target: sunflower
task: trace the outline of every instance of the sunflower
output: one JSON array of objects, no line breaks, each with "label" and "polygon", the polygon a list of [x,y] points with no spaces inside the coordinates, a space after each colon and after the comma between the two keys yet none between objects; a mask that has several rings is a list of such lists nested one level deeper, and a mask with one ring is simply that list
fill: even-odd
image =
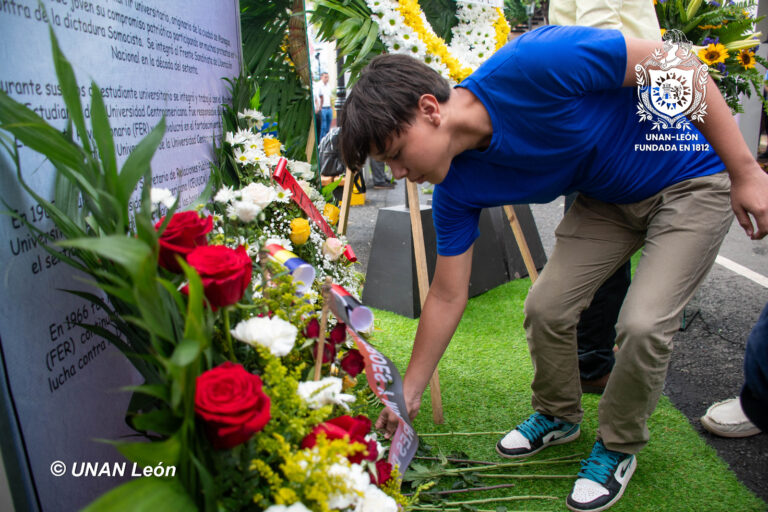
[{"label": "sunflower", "polygon": [[749,50],[750,49],[746,49],[741,51],[737,57],[738,62],[743,66],[745,70],[755,67],[755,53]]},{"label": "sunflower", "polygon": [[724,45],[717,43],[719,44],[710,44],[705,48],[701,49],[698,53],[699,58],[707,64],[711,66],[719,62],[723,62],[730,56]]}]

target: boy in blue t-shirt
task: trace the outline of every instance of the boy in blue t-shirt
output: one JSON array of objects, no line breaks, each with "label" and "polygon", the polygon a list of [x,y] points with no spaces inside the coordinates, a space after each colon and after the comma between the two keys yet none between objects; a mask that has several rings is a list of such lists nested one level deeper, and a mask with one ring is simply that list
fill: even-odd
[{"label": "boy in blue t-shirt", "polygon": [[[433,281],[424,305],[403,387],[410,416],[416,416],[427,384],[455,330],[466,305],[473,247],[481,208],[508,204],[545,202],[577,190],[581,194],[556,230],[557,240],[552,255],[526,300],[524,325],[535,372],[532,384],[534,413],[497,443],[497,451],[504,457],[527,457],[550,445],[576,440],[582,415],[575,331],[579,316],[600,284],[642,246],[643,253],[616,325],[619,353],[599,407],[599,428],[592,454],[583,464],[566,505],[574,511],[604,511],[620,498],[637,465],[635,454],[648,442],[647,423],[661,392],[681,311],[709,270],[732,219],[731,207],[748,236],[757,239],[768,234],[768,177],[755,162],[714,82],[706,84],[707,116],[696,128],[660,131],[638,118],[634,68],[662,43],[630,39],[613,30],[550,26],[525,34],[502,48],[454,90],[431,68],[405,55],[386,55],[374,59],[358,80],[344,105],[340,143],[347,166],[358,170],[368,155],[388,163],[395,177],[435,184],[432,209],[439,251]],[[393,433],[397,419],[385,409],[376,426]],[[674,151],[654,150],[671,146],[663,140],[689,140]]]}]

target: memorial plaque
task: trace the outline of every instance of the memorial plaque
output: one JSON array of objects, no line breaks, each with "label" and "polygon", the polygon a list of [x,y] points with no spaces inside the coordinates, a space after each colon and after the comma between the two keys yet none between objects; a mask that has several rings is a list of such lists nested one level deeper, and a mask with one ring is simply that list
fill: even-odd
[{"label": "memorial plaque", "polygon": [[[237,76],[241,67],[238,0],[145,0],[17,0],[0,2],[0,88],[58,128],[65,129],[68,117],[54,71],[48,27],[52,26],[62,50],[75,69],[87,123],[90,129],[90,82],[95,80],[102,93],[111,123],[119,167],[135,146],[165,115],[167,132],[152,162],[152,186],[170,189],[185,206],[195,200],[208,181],[213,137],[221,133],[220,106],[228,100],[225,78]],[[131,476],[131,462],[121,476],[114,465],[125,461],[112,446],[96,439],[116,439],[132,432],[123,421],[130,394],[120,388],[141,382],[131,365],[112,345],[81,327],[81,323],[106,324],[106,313],[61,289],[90,289],[81,276],[41,248],[41,238],[31,233],[20,220],[6,214],[0,217],[0,335],[2,391],[0,417],[3,457],[17,510],[73,511]],[[56,239],[62,236],[42,210],[17,183],[14,164],[5,152],[0,157],[0,196],[8,209]],[[53,199],[54,168],[35,153],[21,147],[22,176],[43,198]],[[100,474],[86,470],[94,463]],[[139,198],[135,192],[133,205],[138,208]],[[104,463],[112,469],[105,475]]]}]

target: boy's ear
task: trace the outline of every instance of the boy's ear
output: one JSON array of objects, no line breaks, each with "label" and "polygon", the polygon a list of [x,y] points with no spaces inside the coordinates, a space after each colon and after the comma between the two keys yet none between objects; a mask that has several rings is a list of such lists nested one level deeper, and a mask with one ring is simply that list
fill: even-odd
[{"label": "boy's ear", "polygon": [[439,102],[434,95],[428,94],[424,94],[419,98],[418,107],[420,114],[424,115],[433,125],[436,121],[439,125],[440,117],[440,106]]}]

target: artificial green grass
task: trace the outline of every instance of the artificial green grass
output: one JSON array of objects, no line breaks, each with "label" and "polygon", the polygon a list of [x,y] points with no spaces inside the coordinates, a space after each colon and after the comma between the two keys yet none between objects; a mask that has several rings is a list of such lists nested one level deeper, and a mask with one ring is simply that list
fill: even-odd
[{"label": "artificial green grass", "polygon": [[[445,422],[439,426],[433,423],[429,392],[425,392],[420,413],[414,423],[417,433],[508,431],[531,413],[530,386],[533,372],[523,328],[523,305],[530,283],[527,278],[508,283],[470,300],[463,318],[439,366]],[[684,416],[674,408],[664,395],[649,422],[651,440],[638,457],[638,467],[623,498],[613,507],[611,511],[724,511],[767,511],[767,505],[739,482],[727,466],[693,429]],[[509,510],[566,510],[565,501],[574,480],[501,480],[483,479],[482,486],[513,482],[515,486],[507,489],[461,494],[445,497],[452,501],[519,495],[556,496],[558,501],[544,500],[478,505],[481,510],[494,510],[502,504]],[[404,372],[408,361],[418,321],[383,311],[375,311],[376,332],[372,339],[376,346]],[[501,435],[430,437],[423,439],[442,453],[465,452],[470,459],[499,462],[511,462],[497,455],[494,448]],[[568,444],[549,448],[529,460],[539,460],[578,453],[582,459],[588,455],[594,442],[597,425],[597,395],[584,395],[582,401],[585,413],[580,440]],[[558,474],[575,475],[580,467],[577,462],[527,469],[508,469],[494,473]]]}]

